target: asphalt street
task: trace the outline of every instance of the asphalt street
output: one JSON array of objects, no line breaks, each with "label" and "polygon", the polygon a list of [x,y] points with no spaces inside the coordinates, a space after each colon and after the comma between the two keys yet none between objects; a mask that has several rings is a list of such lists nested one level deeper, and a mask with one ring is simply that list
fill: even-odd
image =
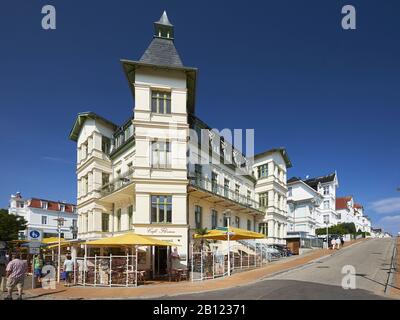
[{"label": "asphalt street", "polygon": [[[320,299],[341,299],[345,300],[352,299],[362,300],[377,299],[389,299],[384,294],[385,287],[387,282],[394,242],[394,239],[371,239],[337,251],[331,256],[326,257],[305,266],[261,280],[253,284],[217,291],[195,294],[164,297],[159,299],[188,300],[194,299],[203,300],[228,299],[271,300],[280,299],[284,300],[305,299],[309,300]],[[353,281],[345,281],[345,284],[355,284],[355,289],[343,289],[342,284],[343,278],[354,273]]]}]

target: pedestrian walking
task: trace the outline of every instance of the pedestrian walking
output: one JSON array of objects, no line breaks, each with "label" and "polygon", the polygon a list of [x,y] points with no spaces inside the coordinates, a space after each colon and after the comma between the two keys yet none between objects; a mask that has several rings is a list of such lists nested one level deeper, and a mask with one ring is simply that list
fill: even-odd
[{"label": "pedestrian walking", "polygon": [[333,250],[334,250],[336,245],[336,241],[333,237],[331,241],[332,249]]},{"label": "pedestrian walking", "polygon": [[19,259],[14,252],[11,256],[11,260],[8,264],[6,268],[7,283],[6,284],[8,294],[5,300],[12,300],[12,293],[15,287],[17,287],[18,293],[18,300],[22,300],[24,282],[27,270],[27,262]]},{"label": "pedestrian walking", "polygon": [[65,283],[65,286],[70,286],[71,284],[72,275],[74,266],[71,256],[68,255],[65,261],[64,262]]},{"label": "pedestrian walking", "polygon": [[345,242],[343,237],[340,238],[340,239],[342,247],[343,247]]},{"label": "pedestrian walking", "polygon": [[335,239],[336,245],[336,249],[339,250],[340,248],[341,243],[339,238],[337,238]]},{"label": "pedestrian walking", "polygon": [[5,251],[0,251],[0,291],[2,294],[5,290],[6,292],[6,268],[8,263],[8,259]]},{"label": "pedestrian walking", "polygon": [[41,259],[40,255],[36,255],[34,259],[33,266],[34,264],[34,274],[36,278],[40,281],[41,281],[42,274],[43,262],[42,257]]}]

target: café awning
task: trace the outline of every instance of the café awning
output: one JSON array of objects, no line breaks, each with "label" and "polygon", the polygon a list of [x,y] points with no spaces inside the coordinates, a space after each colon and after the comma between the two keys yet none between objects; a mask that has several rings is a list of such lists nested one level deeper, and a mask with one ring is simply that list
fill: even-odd
[{"label": "caf\u00e9 awning", "polygon": [[110,247],[129,246],[133,246],[137,245],[140,246],[155,246],[174,247],[179,246],[173,243],[161,240],[156,239],[152,237],[133,233],[129,233],[115,236],[92,241],[86,242],[86,245],[96,247]]},{"label": "caf\u00e9 awning", "polygon": [[[233,227],[229,228],[229,235],[230,240],[241,240],[256,239],[260,239],[265,238],[265,235],[263,234],[247,230],[236,228],[231,228]],[[226,241],[228,240],[228,228],[219,228],[217,229],[208,231],[205,235],[195,234],[193,238],[198,239],[219,240]]]}]

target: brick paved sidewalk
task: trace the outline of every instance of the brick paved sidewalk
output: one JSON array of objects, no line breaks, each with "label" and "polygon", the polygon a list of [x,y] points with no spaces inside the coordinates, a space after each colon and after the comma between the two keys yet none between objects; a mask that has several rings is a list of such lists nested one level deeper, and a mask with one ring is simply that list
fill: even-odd
[{"label": "brick paved sidewalk", "polygon": [[395,298],[400,299],[400,237],[397,237],[396,245],[397,247],[397,254],[395,262],[395,268],[393,276],[393,280],[390,288],[389,289],[389,295]]},{"label": "brick paved sidewalk", "polygon": [[[159,298],[165,296],[170,296],[218,290],[239,286],[247,285],[274,274],[303,266],[316,260],[334,254],[333,250],[317,249],[301,256],[293,256],[279,261],[273,262],[261,268],[251,270],[233,274],[232,276],[218,279],[199,282],[183,282],[171,284],[143,285],[136,288],[111,288],[75,287],[67,288],[60,286],[54,290],[37,289],[31,290],[27,290],[25,297],[29,299],[124,299]],[[348,247],[365,239],[346,243],[344,250]]]}]

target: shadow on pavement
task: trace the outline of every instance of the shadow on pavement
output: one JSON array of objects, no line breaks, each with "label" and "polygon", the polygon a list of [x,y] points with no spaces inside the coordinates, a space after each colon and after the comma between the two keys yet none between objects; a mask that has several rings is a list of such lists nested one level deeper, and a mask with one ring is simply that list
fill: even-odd
[{"label": "shadow on pavement", "polygon": [[167,296],[157,299],[160,300],[223,300],[310,300],[391,300],[390,298],[374,294],[366,290],[359,289],[351,290],[346,290],[339,286],[335,286],[310,282],[297,281],[293,280],[266,280],[249,286],[239,287],[223,290],[189,295]]}]

